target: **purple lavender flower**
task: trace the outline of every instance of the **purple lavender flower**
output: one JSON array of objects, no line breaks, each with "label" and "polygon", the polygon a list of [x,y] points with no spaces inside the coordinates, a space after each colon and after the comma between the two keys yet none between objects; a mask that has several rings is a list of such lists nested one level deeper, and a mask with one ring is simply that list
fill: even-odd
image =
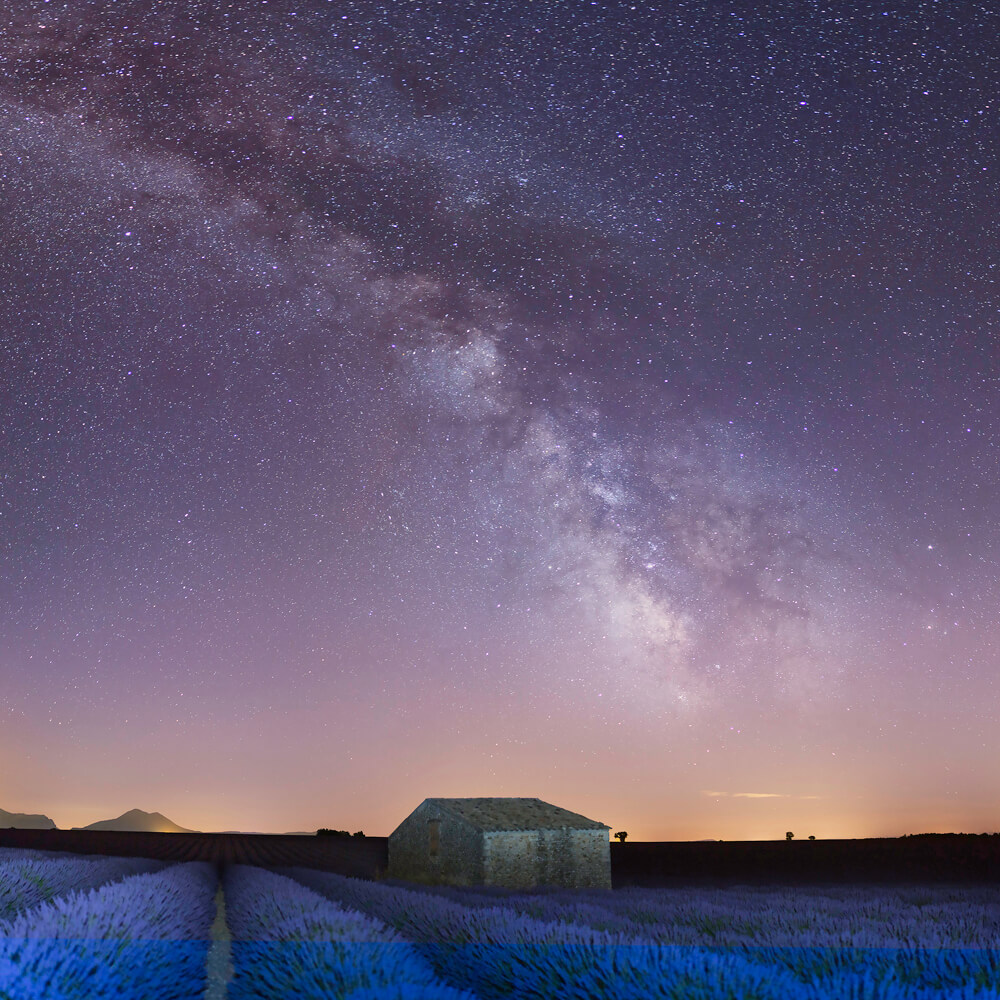
[{"label": "purple lavender flower", "polygon": [[133,858],[64,856],[56,858],[40,858],[26,857],[17,859],[0,856],[0,920],[7,919],[40,903],[74,890],[91,888],[137,874],[159,871],[166,866],[165,862]]},{"label": "purple lavender flower", "polygon": [[228,987],[228,999],[294,997],[305,1000],[352,996],[355,1000],[477,1000],[471,995],[441,983],[413,946],[374,918],[344,909],[292,880],[256,867],[234,866],[227,871],[224,880],[227,919],[233,936],[232,951],[235,975]]},{"label": "purple lavender flower", "polygon": [[159,872],[131,876],[119,882],[87,891],[77,891],[21,913],[12,920],[0,922],[0,997],[12,1000],[122,1000],[126,998],[154,998],[164,1000],[199,1000],[205,991],[205,967],[209,930],[214,914],[212,899],[217,880],[214,869],[206,863],[172,865]]}]

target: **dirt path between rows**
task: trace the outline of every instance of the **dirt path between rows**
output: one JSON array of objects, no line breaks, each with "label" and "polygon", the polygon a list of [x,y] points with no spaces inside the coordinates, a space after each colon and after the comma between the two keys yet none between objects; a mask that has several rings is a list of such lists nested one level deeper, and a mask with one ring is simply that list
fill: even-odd
[{"label": "dirt path between rows", "polygon": [[215,896],[216,916],[210,932],[211,942],[206,961],[207,985],[205,996],[206,1000],[225,1000],[227,993],[227,986],[234,973],[231,952],[232,937],[226,921],[224,892],[220,883]]}]

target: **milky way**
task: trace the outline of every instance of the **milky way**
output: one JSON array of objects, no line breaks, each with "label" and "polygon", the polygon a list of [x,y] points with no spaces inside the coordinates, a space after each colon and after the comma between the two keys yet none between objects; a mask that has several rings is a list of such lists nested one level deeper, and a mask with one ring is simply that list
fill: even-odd
[{"label": "milky way", "polygon": [[205,829],[391,828],[426,795],[536,795],[653,839],[782,837],[791,817],[829,837],[997,827],[998,430],[1000,426],[998,116],[1000,15],[978,4],[746,4],[238,3],[0,1],[0,346],[3,449],[0,455],[0,807],[86,822],[138,806]]}]

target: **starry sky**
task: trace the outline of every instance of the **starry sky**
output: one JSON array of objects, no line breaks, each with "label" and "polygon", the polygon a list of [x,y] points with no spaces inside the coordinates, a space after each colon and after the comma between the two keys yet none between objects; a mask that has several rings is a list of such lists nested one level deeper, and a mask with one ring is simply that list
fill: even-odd
[{"label": "starry sky", "polygon": [[828,838],[1000,830],[1000,468],[1000,163],[1000,16],[991,4],[932,1],[883,4],[436,0],[0,0],[0,807],[78,826],[142,807],[192,829],[276,832],[333,827],[386,835],[426,796],[537,796],[648,840]]}]

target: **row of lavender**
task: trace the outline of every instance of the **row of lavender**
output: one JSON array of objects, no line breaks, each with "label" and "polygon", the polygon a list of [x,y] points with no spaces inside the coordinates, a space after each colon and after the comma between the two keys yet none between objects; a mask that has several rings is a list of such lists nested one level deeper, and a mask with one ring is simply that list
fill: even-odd
[{"label": "row of lavender", "polygon": [[[928,919],[916,921],[897,895],[834,890],[810,899],[802,890],[773,894],[755,890],[692,894],[661,890],[507,895],[501,898],[464,890],[431,893],[296,869],[286,872],[297,880],[255,868],[236,866],[226,872],[223,910],[233,937],[231,956],[236,973],[227,987],[229,999],[287,997],[365,1000],[586,997],[821,998],[841,997],[986,1000],[1000,997],[1000,904],[996,892],[964,890],[960,897],[930,888],[908,902]],[[92,868],[89,884],[78,866],[75,891],[34,905],[24,894],[17,916],[0,924],[0,999],[155,996],[169,999],[204,997],[217,881],[214,869],[203,863],[172,865],[126,859],[61,858],[46,862],[21,855],[14,864],[0,852],[0,872],[31,872],[50,894],[69,884],[72,865],[119,864],[118,870]],[[887,939],[910,947],[884,948]],[[122,866],[147,865],[144,874]]]},{"label": "row of lavender", "polygon": [[[521,998],[589,997],[648,998],[726,997],[771,1000],[879,997],[888,1000],[939,1000],[943,997],[983,1000],[1000,998],[1000,898],[996,890],[971,890],[966,900],[930,888],[909,908],[895,893],[861,890],[809,895],[800,890],[771,893],[751,890],[678,895],[675,891],[568,893],[488,899],[461,891],[462,904],[437,893],[367,882],[303,869],[285,869],[284,873],[330,900],[379,920],[409,940],[442,980],[486,999],[514,996]],[[532,906],[543,912],[541,917],[528,915]]]},{"label": "row of lavender", "polygon": [[165,867],[165,863],[142,859],[107,858],[103,857],[86,858],[67,855],[49,855],[42,852],[0,849],[0,920],[8,919],[18,912],[75,889],[89,888],[130,875],[155,871]]},{"label": "row of lavender", "polygon": [[9,1000],[67,1000],[156,997],[160,1000],[196,1000],[204,996],[209,930],[215,911],[212,896],[218,879],[214,867],[204,863],[173,865],[147,859],[62,856],[48,860],[32,852],[0,852],[0,889],[6,901],[0,921],[0,999]]},{"label": "row of lavender", "polygon": [[444,984],[417,947],[377,919],[341,906],[291,879],[256,867],[234,866],[226,871],[223,881],[227,923],[233,936],[232,953],[235,974],[228,986],[227,1000],[268,1000],[289,997],[305,1000],[344,998],[351,1000],[478,1000],[476,994]]},{"label": "row of lavender", "polygon": [[[0,888],[30,885],[40,890],[36,897],[23,892],[7,908],[8,919],[0,920],[0,1000],[122,1000],[155,997],[159,1000],[196,1000],[208,996],[282,998],[376,1000],[476,1000],[475,996],[442,983],[425,960],[399,934],[362,914],[346,911],[291,880],[257,868],[238,866],[228,871],[220,894],[215,867],[203,862],[173,864],[135,859],[65,857],[49,860],[23,852],[0,852]],[[220,943],[233,934],[239,939],[234,946]],[[220,964],[218,950],[230,951]]]},{"label": "row of lavender", "polygon": [[1000,943],[1000,887],[975,886],[849,887],[799,888],[746,886],[724,889],[698,889],[540,890],[520,893],[509,890],[424,886],[387,879],[382,885],[427,894],[476,909],[502,906],[541,921],[581,923],[601,930],[616,931],[670,945],[714,944],[727,946],[760,945],[797,947],[821,945],[847,947],[996,948]]}]

